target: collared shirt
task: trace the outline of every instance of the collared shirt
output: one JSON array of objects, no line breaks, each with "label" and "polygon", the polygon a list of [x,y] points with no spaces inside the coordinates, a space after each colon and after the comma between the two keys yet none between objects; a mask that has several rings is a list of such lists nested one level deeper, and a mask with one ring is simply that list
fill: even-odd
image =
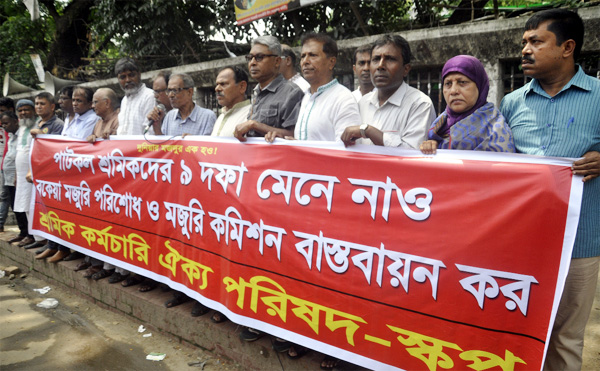
[{"label": "collared shirt", "polygon": [[144,132],[144,122],[148,113],[155,107],[155,99],[153,90],[148,88],[145,84],[142,83],[138,91],[128,96],[123,97],[118,118],[119,125],[117,131],[117,135],[142,135]]},{"label": "collared shirt", "polygon": [[352,93],[353,96],[357,103],[358,102],[359,102],[363,96],[359,87],[359,89],[354,90]]},{"label": "collared shirt", "polygon": [[213,127],[212,136],[218,136],[233,137],[234,130],[237,125],[246,121],[251,107],[250,100],[245,100],[236,104],[229,110],[223,108]]},{"label": "collared shirt", "polygon": [[[253,91],[254,98],[251,110],[251,119],[275,128],[279,128],[292,129],[296,123],[301,101],[304,95],[298,86],[288,81],[280,74],[264,89],[260,89],[259,83]],[[252,130],[246,134],[251,137],[265,136]]]},{"label": "collared shirt", "polygon": [[3,160],[3,168],[2,170],[4,178],[4,185],[11,186],[15,186],[16,180],[16,162],[17,143],[18,139],[16,134],[8,133],[8,148]]},{"label": "collared shirt", "polygon": [[64,122],[55,115],[53,117],[44,123],[40,126],[41,118],[38,119],[36,123],[36,127],[40,129],[43,134],[54,134],[59,135],[62,133],[64,126]]},{"label": "collared shirt", "polygon": [[[578,158],[590,151],[600,151],[600,80],[586,75],[579,65],[577,72],[558,94],[552,97],[543,90],[538,80],[534,79],[521,88],[505,96],[501,104],[500,110],[507,120],[512,131],[517,151],[525,154]],[[600,256],[600,178],[585,182],[578,228],[572,258],[582,258]]]},{"label": "collared shirt", "polygon": [[90,135],[91,135],[95,124],[99,118],[95,113],[93,109],[90,109],[82,115],[76,114],[71,122],[63,127],[62,135],[70,137],[84,140]]},{"label": "collared shirt", "polygon": [[[365,95],[359,102],[359,106],[362,122],[374,127],[383,132],[383,141],[385,146],[409,148],[418,149],[420,144],[427,139],[427,131],[431,123],[435,120],[436,116],[432,101],[427,95],[403,82],[390,98],[380,107],[377,88]],[[370,139],[359,139],[356,143],[372,144]]]},{"label": "collared shirt", "polygon": [[294,137],[300,140],[331,141],[339,140],[341,135],[346,127],[356,125],[360,125],[361,119],[357,104],[349,90],[338,82],[336,78],[319,88],[312,94],[308,90],[302,101],[298,121],[295,126]]},{"label": "collared shirt", "polygon": [[196,135],[210,135],[212,131],[216,118],[215,113],[210,110],[206,109],[194,104],[194,108],[188,117],[184,121],[182,118],[178,109],[175,108],[168,112],[165,117],[162,124],[161,129],[164,135],[175,136],[182,136],[183,134]]},{"label": "collared shirt", "polygon": [[296,73],[293,77],[289,79],[289,81],[297,85],[301,90],[301,91],[305,93],[309,88],[310,90],[310,84],[299,74],[301,73]]},{"label": "collared shirt", "polygon": [[110,135],[115,135],[119,126],[118,115],[119,111],[115,110],[109,114],[105,120],[101,118],[97,121],[94,127],[92,134],[96,136],[97,138],[101,138],[106,130],[110,130]]}]

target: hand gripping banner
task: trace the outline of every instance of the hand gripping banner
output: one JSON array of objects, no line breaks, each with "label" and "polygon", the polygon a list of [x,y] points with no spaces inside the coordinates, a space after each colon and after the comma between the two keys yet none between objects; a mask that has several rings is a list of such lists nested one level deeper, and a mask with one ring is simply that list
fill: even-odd
[{"label": "hand gripping banner", "polygon": [[246,142],[198,136],[152,144],[139,136],[90,143],[49,136],[36,139],[31,154],[34,189],[30,223],[34,232],[78,251],[164,283],[221,312],[234,321],[373,369],[426,369],[523,370],[540,369],[572,251],[583,187],[581,179],[572,176],[569,159],[440,150],[436,156],[425,156],[416,151],[364,146],[346,150],[341,144],[304,143],[282,140],[270,145],[259,139]]}]

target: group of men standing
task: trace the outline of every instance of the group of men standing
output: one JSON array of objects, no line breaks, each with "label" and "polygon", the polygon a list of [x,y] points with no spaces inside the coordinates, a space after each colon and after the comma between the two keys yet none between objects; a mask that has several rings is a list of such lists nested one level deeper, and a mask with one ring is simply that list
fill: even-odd
[{"label": "group of men standing", "polygon": [[[99,138],[108,139],[110,135],[137,135],[149,133],[169,136],[206,135],[235,137],[243,142],[249,137],[264,137],[268,143],[278,138],[318,141],[341,141],[347,146],[357,143],[418,149],[436,115],[431,98],[403,82],[409,72],[412,55],[407,41],[399,35],[384,35],[371,45],[357,49],[354,55],[354,70],[360,86],[353,93],[332,77],[338,54],[337,42],[325,34],[308,33],[301,38],[300,75],[295,68],[297,58],[293,50],[272,36],[262,36],[255,39],[246,58],[249,74],[257,83],[247,100],[248,75],[242,68],[235,66],[223,68],[216,77],[216,98],[222,109],[218,119],[212,111],[202,108],[193,101],[194,82],[189,75],[161,73],[153,80],[153,90],[144,86],[136,63],[127,58],[119,60],[114,70],[125,95],[120,105],[112,89],[98,89],[95,93],[87,88],[76,87],[72,93],[72,111],[64,109],[68,114],[64,124],[54,116],[54,97],[41,94],[36,97],[35,109],[40,119],[33,121],[33,103],[21,101],[17,102],[18,124],[14,114],[2,113],[2,125],[9,134],[5,140],[9,145],[3,161],[4,184],[0,217],[2,224],[6,201],[14,206],[21,233],[13,240],[25,245],[36,244],[26,229],[26,220],[21,213],[27,212],[28,205],[23,205],[18,187],[14,189],[15,178],[26,178],[19,169],[20,153],[27,153],[31,136],[37,133],[56,133],[93,142]],[[577,14],[566,10],[551,10],[537,13],[528,21],[522,42],[523,73],[534,79],[520,89],[506,96],[500,108],[513,132],[516,147],[519,152],[536,155],[581,158],[572,165],[574,174],[584,176],[585,185],[581,213],[570,270],[554,328],[545,365],[546,369],[580,369],[584,330],[592,305],[600,262],[600,110],[600,81],[585,75],[580,66],[575,64],[583,42],[583,22]],[[92,269],[91,275],[111,275],[112,281],[119,282],[130,276],[129,272],[83,261],[81,269]],[[67,258],[69,251],[49,242],[47,250],[35,257],[55,262]],[[245,340],[254,340],[260,336],[260,332],[250,329]],[[71,98],[61,92],[59,104]],[[335,367],[335,362],[321,364],[323,368]]]}]

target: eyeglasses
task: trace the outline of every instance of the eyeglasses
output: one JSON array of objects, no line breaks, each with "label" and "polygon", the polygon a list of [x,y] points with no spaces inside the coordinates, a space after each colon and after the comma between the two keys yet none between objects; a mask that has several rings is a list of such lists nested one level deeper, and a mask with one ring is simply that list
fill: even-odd
[{"label": "eyeglasses", "polygon": [[261,62],[265,57],[277,57],[277,55],[273,54],[260,54],[252,55],[254,54],[249,54],[245,56],[245,58],[247,62],[251,62],[253,58],[256,59],[257,62]]},{"label": "eyeglasses", "polygon": [[182,91],[188,89],[192,89],[188,87],[183,87],[185,88],[180,88],[170,89],[172,88],[166,89],[167,96],[168,95],[172,94],[176,95],[180,93]]},{"label": "eyeglasses", "polygon": [[167,88],[164,89],[154,90],[153,89],[155,96],[157,96],[164,92],[167,92],[168,95]]}]

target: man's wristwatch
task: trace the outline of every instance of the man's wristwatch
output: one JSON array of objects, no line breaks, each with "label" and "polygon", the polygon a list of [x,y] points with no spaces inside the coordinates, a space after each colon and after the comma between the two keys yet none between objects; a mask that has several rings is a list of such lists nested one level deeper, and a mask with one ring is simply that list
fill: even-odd
[{"label": "man's wristwatch", "polygon": [[359,126],[360,132],[362,138],[367,138],[366,134],[365,132],[369,125],[365,123]]}]

